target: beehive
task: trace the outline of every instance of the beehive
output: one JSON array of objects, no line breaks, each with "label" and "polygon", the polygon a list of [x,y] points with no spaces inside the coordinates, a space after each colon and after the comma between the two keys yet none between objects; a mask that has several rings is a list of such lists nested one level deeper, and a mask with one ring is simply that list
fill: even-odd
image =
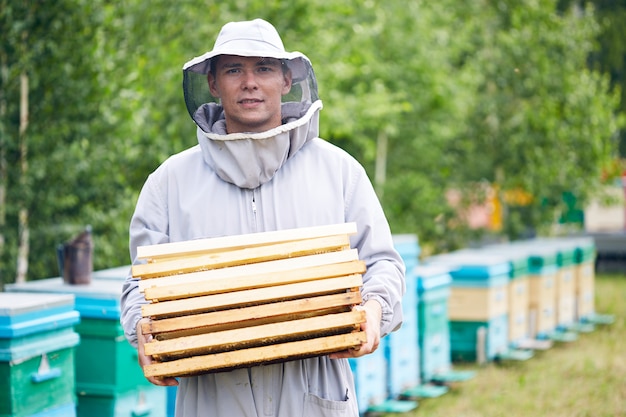
[{"label": "beehive", "polygon": [[[73,376],[77,402],[75,409],[76,417],[107,417],[136,414],[147,407],[152,408],[150,417],[165,417],[165,408],[168,400],[166,388],[152,385],[145,377],[137,360],[137,351],[126,341],[120,321],[121,306],[120,301],[123,281],[130,270],[130,265],[109,270],[94,272],[90,284],[73,285],[65,283],[61,277],[36,280],[18,284],[10,284],[6,286],[6,291],[27,293],[34,297],[44,294],[72,296],[76,313],[80,315],[80,322],[73,326],[81,341],[75,348],[73,354]],[[58,416],[70,416],[62,413]],[[107,279],[101,278],[105,274]]]},{"label": "beehive", "polygon": [[508,339],[512,347],[518,347],[524,345],[528,345],[530,341],[529,295],[530,287],[528,267],[529,267],[529,256],[525,251],[508,244],[492,244],[481,249],[488,253],[504,257],[510,265],[508,288],[508,315],[509,319],[508,328]]},{"label": "beehive", "polygon": [[[443,266],[449,269],[449,273],[452,278],[448,303],[448,316],[450,320],[450,342],[451,356],[453,360],[482,360],[483,355],[489,361],[508,352],[509,299],[508,286],[511,265],[504,256],[476,249],[468,249],[435,256],[427,259],[426,264]],[[481,328],[485,330],[486,342],[484,347],[480,346],[481,337],[478,332]]]},{"label": "beehive", "polygon": [[548,251],[543,248],[538,249],[534,248],[533,251],[529,251],[529,309],[530,325],[529,334],[533,338],[545,339],[556,330],[557,323],[557,300],[556,283],[558,267],[556,263],[556,254],[552,251]]},{"label": "beehive", "polygon": [[581,322],[594,315],[595,311],[594,300],[595,302],[595,244],[592,238],[580,238],[576,240],[577,247],[575,258],[576,303],[576,319]]},{"label": "beehive", "polygon": [[70,295],[12,293],[0,292],[0,416],[15,417],[28,417],[36,415],[62,415],[70,417],[75,416],[74,350],[79,341],[79,337],[72,327],[79,321],[79,314],[74,308],[74,298]]},{"label": "beehive", "polygon": [[132,277],[140,279],[139,287],[148,302],[142,308],[143,317],[151,319],[142,326],[143,333],[152,333],[153,339],[145,345],[145,353],[154,357],[155,362],[144,367],[145,376],[185,376],[322,355],[356,347],[365,342],[365,333],[359,329],[365,320],[364,312],[352,307],[361,303],[360,289],[366,264],[359,259],[357,250],[350,248],[349,236],[356,233],[356,225],[352,223],[238,235],[138,247],[138,257],[147,263],[132,266]]},{"label": "beehive", "polygon": [[508,314],[508,278],[511,266],[503,256],[479,250],[465,250],[431,257],[427,260],[428,264],[448,267],[452,278],[448,308],[448,314],[451,321],[487,321],[495,317]]},{"label": "beehive", "polygon": [[403,322],[401,327],[388,335],[381,340],[381,346],[385,354],[387,368],[387,376],[388,390],[390,398],[399,398],[408,390],[420,386],[419,351],[417,343],[418,337],[417,295],[417,282],[413,274],[414,269],[418,263],[418,258],[420,250],[417,235],[403,234],[392,236],[395,248],[401,256],[406,268],[406,291],[403,297],[402,309],[403,313]]},{"label": "beehive", "polygon": [[450,328],[448,310],[448,302],[450,295],[450,288],[452,279],[449,273],[449,268],[439,265],[420,265],[414,269],[414,274],[417,280],[418,302],[417,310],[418,314],[419,331],[418,343],[420,354],[420,368],[422,380],[426,382],[431,382],[436,378],[448,373],[452,370],[450,340]]}]

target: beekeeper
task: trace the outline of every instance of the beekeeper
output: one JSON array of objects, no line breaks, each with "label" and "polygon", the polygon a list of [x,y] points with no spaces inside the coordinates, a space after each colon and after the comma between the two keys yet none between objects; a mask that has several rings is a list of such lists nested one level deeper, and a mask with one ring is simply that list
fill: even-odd
[{"label": "beekeeper", "polygon": [[[378,199],[363,167],[349,154],[319,137],[319,114],[322,107],[312,66],[308,58],[299,52],[286,52],[279,34],[269,22],[257,20],[226,23],[218,34],[213,50],[186,63],[183,68],[183,91],[188,110],[197,127],[197,145],[170,157],[148,177],[141,191],[130,225],[130,251],[132,263],[137,263],[137,247],[177,241],[352,222],[356,223],[358,232],[349,241],[368,268],[363,275],[362,298],[367,321],[361,325],[368,339],[360,348],[318,357],[182,378],[149,377],[155,385],[177,385],[176,417],[222,416],[231,417],[290,417],[359,416],[353,377],[348,358],[366,355],[376,350],[381,338],[400,326],[402,319],[401,299],[405,289],[403,261],[394,248],[390,228]],[[138,289],[138,281],[129,275],[123,287],[121,324],[130,343],[138,348],[140,365],[150,364],[153,359],[143,353],[143,344],[152,337],[141,333],[141,306],[147,302]]]}]

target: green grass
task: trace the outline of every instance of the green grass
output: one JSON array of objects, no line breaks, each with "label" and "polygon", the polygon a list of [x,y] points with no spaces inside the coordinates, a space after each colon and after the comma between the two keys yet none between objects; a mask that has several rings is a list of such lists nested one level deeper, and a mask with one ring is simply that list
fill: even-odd
[{"label": "green grass", "polygon": [[626,416],[626,274],[603,274],[596,277],[595,289],[596,293],[595,308],[598,313],[614,315],[614,324],[598,326],[591,333],[580,333],[576,341],[555,344],[551,349],[536,353],[534,357],[526,361],[482,365],[454,364],[454,370],[468,369],[475,370],[477,374],[473,379],[453,385],[448,393],[438,398],[418,399],[418,408],[408,413],[385,415],[399,417],[494,417],[498,416],[515,417],[539,416],[560,417],[607,417]]}]

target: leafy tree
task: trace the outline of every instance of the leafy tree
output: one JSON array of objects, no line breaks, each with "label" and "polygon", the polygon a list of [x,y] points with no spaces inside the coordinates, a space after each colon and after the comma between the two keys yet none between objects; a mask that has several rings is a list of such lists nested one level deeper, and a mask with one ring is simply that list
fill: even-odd
[{"label": "leafy tree", "polygon": [[[5,108],[2,115],[2,143],[8,166],[4,180],[6,187],[6,226],[4,232],[7,244],[2,254],[3,268],[3,281],[12,280],[18,249],[18,215],[27,213],[30,236],[30,258],[38,259],[29,267],[29,275],[35,276],[55,269],[55,245],[49,237],[53,230],[76,223],[77,203],[81,195],[90,191],[80,186],[82,175],[88,164],[86,140],[89,136],[89,122],[97,116],[97,99],[94,66],[83,60],[89,54],[93,32],[90,18],[97,18],[92,14],[94,2],[60,1],[50,5],[39,2],[5,2],[0,9],[0,27],[4,36],[0,52],[4,66],[1,86]],[[28,77],[28,128],[24,133],[20,133],[20,77]],[[18,169],[19,158],[26,158],[28,170]],[[69,47],[61,47],[69,41],[67,33],[72,33]],[[26,139],[28,153],[23,152]],[[55,233],[57,240],[62,235]]]},{"label": "leafy tree", "polygon": [[417,233],[425,242],[439,240],[446,234],[445,219],[454,215],[445,202],[444,188],[454,164],[445,154],[446,147],[460,132],[467,109],[471,107],[472,80],[457,67],[464,29],[458,25],[447,3],[428,4],[372,1],[357,5],[345,0],[317,10],[314,16],[324,16],[310,22],[306,29],[317,35],[310,37],[306,48],[316,68],[325,107],[321,115],[322,136],[346,149],[364,164],[376,186],[395,233]]},{"label": "leafy tree", "polygon": [[[571,192],[584,202],[600,181],[602,169],[615,157],[615,144],[612,138],[618,128],[615,110],[618,104],[618,96],[609,93],[608,78],[588,69],[586,65],[598,28],[591,9],[576,13],[557,14],[555,3],[550,1],[533,2],[501,1],[496,8],[485,2],[483,21],[488,22],[477,36],[481,46],[472,54],[471,63],[481,77],[478,100],[467,126],[466,141],[459,140],[451,150],[464,164],[459,181],[489,181],[503,191],[521,191],[533,197],[522,208],[508,203],[503,193],[501,199],[507,209],[505,232],[513,239],[528,230],[548,233],[545,227],[552,225],[565,207],[562,196],[565,192]],[[517,224],[515,212],[522,216]]]},{"label": "leafy tree", "polygon": [[[565,10],[589,7],[593,7],[600,28],[596,37],[598,44],[589,55],[589,67],[609,75],[612,86],[620,96],[620,112],[626,115],[626,45],[624,41],[626,37],[626,0],[560,0],[558,9]],[[621,128],[619,133],[620,137],[619,143],[620,157],[626,158],[626,129]]]}]

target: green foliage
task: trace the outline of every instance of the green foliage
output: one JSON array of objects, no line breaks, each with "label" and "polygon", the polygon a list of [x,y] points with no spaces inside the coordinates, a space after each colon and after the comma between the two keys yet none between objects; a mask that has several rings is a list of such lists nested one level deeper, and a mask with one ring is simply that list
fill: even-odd
[{"label": "green foliage", "polygon": [[[600,29],[596,37],[597,44],[589,57],[589,67],[602,72],[609,76],[612,87],[620,97],[620,104],[619,108],[622,115],[626,114],[626,44],[624,40],[626,36],[626,0],[560,0],[558,9],[565,10],[574,7],[594,7]],[[621,157],[626,157],[626,129],[621,128],[619,134],[619,148]]]},{"label": "green foliage", "polygon": [[511,212],[526,213],[521,224],[511,224],[518,216],[508,216],[505,228],[513,238],[520,227],[538,229],[551,223],[564,207],[563,194],[569,191],[586,201],[601,176],[602,171],[616,157],[615,144],[610,140],[618,129],[614,111],[619,103],[617,95],[607,93],[609,86],[607,76],[586,69],[586,60],[593,49],[593,40],[599,30],[591,10],[557,14],[552,2],[512,2],[492,11],[491,26],[484,34],[483,46],[473,54],[472,63],[482,74],[478,102],[468,121],[468,136],[472,138],[471,144],[457,142],[459,146],[455,150],[466,162],[467,169],[461,171],[464,180],[484,180],[498,184],[502,190],[523,189],[534,197],[529,208],[511,208]]},{"label": "green foliage", "polygon": [[[394,233],[414,233],[433,251],[454,249],[478,237],[446,202],[447,189],[465,191],[464,201],[474,201],[482,184],[497,183],[502,191],[521,188],[535,197],[531,205],[507,208],[505,231],[512,235],[549,226],[563,209],[562,194],[571,191],[583,205],[616,150],[615,135],[620,126],[615,114],[620,92],[610,88],[609,77],[587,67],[588,58],[596,56],[595,38],[608,27],[597,21],[591,10],[557,13],[556,1],[436,2],[294,0],[290,2],[250,0],[225,2],[65,0],[49,3],[0,1],[1,63],[6,66],[6,82],[0,80],[7,111],[0,121],[1,145],[10,168],[2,181],[7,189],[5,244],[2,260],[3,281],[13,281],[17,246],[17,210],[22,202],[29,208],[31,233],[30,280],[57,274],[55,246],[91,224],[95,243],[95,269],[128,264],[128,224],[138,193],[147,175],[168,156],[196,144],[195,126],[187,114],[181,90],[182,66],[186,61],[211,49],[218,30],[226,21],[263,17],[276,25],[288,50],[302,50],[313,61],[324,106],[321,116],[321,136],[349,151],[363,163],[373,180],[382,139],[388,140],[385,182],[377,187]],[[18,169],[19,75],[24,69],[30,78],[30,124],[27,132],[29,171],[24,179]]]},{"label": "green foliage", "polygon": [[[17,210],[22,205],[29,209],[31,263],[32,276],[56,273],[55,239],[62,239],[64,234],[57,231],[77,228],[80,204],[98,192],[97,187],[89,181],[88,173],[99,168],[90,155],[98,151],[98,143],[90,141],[94,134],[93,120],[97,119],[100,93],[99,87],[95,81],[97,68],[90,58],[95,34],[94,29],[100,25],[92,2],[60,1],[53,5],[36,2],[9,3],[0,8],[0,25],[4,34],[1,53],[7,66],[8,82],[2,85],[6,102],[6,115],[2,121],[4,136],[1,141],[5,148],[9,169],[4,180],[7,188],[6,227],[3,231],[8,248],[2,255],[4,280],[12,280],[17,242]],[[19,75],[24,71],[29,77],[29,123],[26,135],[28,150],[28,170],[25,178],[18,169]]]}]

